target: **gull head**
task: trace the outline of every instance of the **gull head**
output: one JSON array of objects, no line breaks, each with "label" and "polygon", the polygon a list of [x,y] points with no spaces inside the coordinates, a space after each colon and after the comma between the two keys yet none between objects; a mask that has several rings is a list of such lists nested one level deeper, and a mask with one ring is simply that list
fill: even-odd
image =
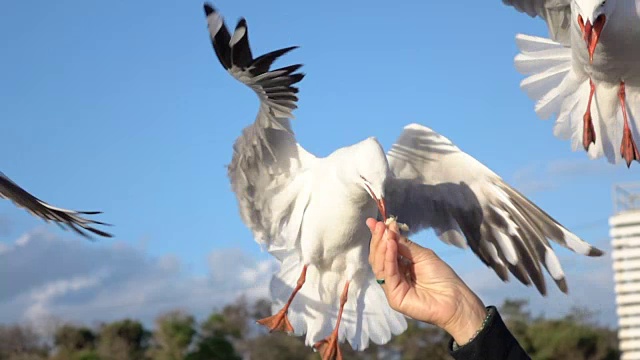
[{"label": "gull head", "polygon": [[371,137],[355,145],[354,157],[355,165],[353,168],[355,172],[353,180],[374,200],[383,219],[387,218],[386,207],[384,197],[384,184],[387,177],[390,172],[385,153],[382,147],[375,138]]},{"label": "gull head", "polygon": [[577,17],[577,21],[582,33],[583,40],[585,41],[589,55],[590,64],[593,62],[593,56],[601,34],[609,16],[614,9],[616,0],[574,0],[578,14]]}]

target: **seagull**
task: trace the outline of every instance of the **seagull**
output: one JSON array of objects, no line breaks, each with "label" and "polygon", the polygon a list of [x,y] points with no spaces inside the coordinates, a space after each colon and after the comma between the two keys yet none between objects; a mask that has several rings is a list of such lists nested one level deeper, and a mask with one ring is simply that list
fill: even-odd
[{"label": "seagull", "polygon": [[300,64],[270,69],[275,60],[297,47],[285,47],[254,58],[249,44],[247,21],[242,17],[231,34],[221,15],[212,5],[205,3],[204,8],[211,40],[217,58],[226,71],[257,94],[260,104],[256,118],[235,141],[228,176],[237,199],[242,220],[251,230],[257,242],[280,262],[280,271],[273,276],[270,286],[274,315],[257,321],[269,329],[306,336],[305,343],[322,353],[323,359],[341,358],[339,343],[347,340],[355,350],[364,350],[371,342],[383,344],[407,329],[407,322],[403,315],[391,309],[368,263],[370,233],[365,222],[367,218],[380,216],[386,220],[396,217],[409,227],[409,235],[431,227],[442,241],[461,248],[468,247],[504,281],[508,281],[510,272],[527,287],[533,283],[542,295],[546,294],[543,266],[560,290],[567,293],[568,287],[562,267],[548,240],[582,255],[599,256],[604,254],[569,231],[481,163],[455,146],[450,140],[431,129],[418,124],[408,124],[387,154],[375,137],[369,137],[353,145],[338,149],[323,159],[307,151],[297,142],[291,126],[292,112],[296,107],[298,89],[295,85],[304,78]]},{"label": "seagull", "polygon": [[554,135],[565,140],[571,138],[574,152],[582,146],[592,160],[605,155],[610,163],[617,164],[622,158],[629,168],[633,160],[640,161],[638,146],[640,137],[640,55],[640,0],[503,0],[503,3],[534,17],[538,16],[546,21],[551,39],[521,34],[516,34],[516,42],[521,52],[515,58],[515,68],[527,77],[521,83],[521,88],[536,102],[535,111],[544,120],[557,113]]},{"label": "seagull", "polygon": [[42,219],[47,222],[52,221],[56,223],[63,228],[69,229],[86,238],[91,239],[91,237],[86,231],[104,237],[112,237],[112,235],[101,230],[95,228],[91,225],[100,225],[109,226],[109,224],[84,218],[82,215],[94,215],[102,213],[98,211],[75,211],[53,206],[37,198],[19,186],[3,173],[0,171],[0,198],[11,200],[17,206],[26,210],[33,215]]}]

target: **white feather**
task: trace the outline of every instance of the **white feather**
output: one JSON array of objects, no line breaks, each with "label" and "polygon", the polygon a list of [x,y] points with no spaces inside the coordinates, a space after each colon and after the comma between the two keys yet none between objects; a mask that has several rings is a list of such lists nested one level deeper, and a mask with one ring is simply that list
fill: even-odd
[{"label": "white feather", "polygon": [[564,274],[559,260],[551,248],[545,245],[545,257],[544,261],[548,269],[551,276],[556,280],[560,280],[564,278]]}]

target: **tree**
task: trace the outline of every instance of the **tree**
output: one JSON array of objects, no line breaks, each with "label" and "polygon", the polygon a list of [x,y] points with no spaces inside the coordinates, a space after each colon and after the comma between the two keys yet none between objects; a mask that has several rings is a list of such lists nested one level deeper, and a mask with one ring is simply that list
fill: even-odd
[{"label": "tree", "polygon": [[71,351],[75,351],[93,348],[95,344],[96,336],[91,329],[84,327],[78,327],[68,324],[57,329],[54,335],[54,344],[57,348]]},{"label": "tree", "polygon": [[558,359],[575,360],[618,359],[620,355],[613,340],[615,337],[609,335],[605,329],[596,328],[578,324],[570,320],[563,319],[561,320],[553,320],[539,321],[531,325],[529,331],[529,335],[533,349],[531,355],[533,359]]},{"label": "tree", "polygon": [[251,317],[248,303],[245,297],[240,297],[232,304],[226,305],[221,312],[214,312],[209,317],[202,325],[202,331],[205,336],[208,335],[229,336],[237,340],[244,338],[248,330],[248,322]]},{"label": "tree", "polygon": [[148,345],[149,333],[139,321],[127,319],[115,322],[102,326],[99,337],[98,353],[101,360],[134,360],[143,359],[143,357]]},{"label": "tree", "polygon": [[512,334],[516,337],[520,344],[534,360],[560,359],[573,360],[589,360],[602,359],[607,360],[618,359],[620,355],[618,348],[616,333],[609,329],[597,326],[592,320],[594,313],[588,309],[573,307],[567,315],[560,319],[546,319],[542,317],[533,318],[527,309],[528,301],[520,299],[511,300],[507,299],[501,307],[500,312]]},{"label": "tree", "polygon": [[[301,360],[299,359],[317,360],[318,356],[310,348],[306,346],[301,338],[291,336],[281,333],[267,333],[256,337],[250,340],[246,347],[250,359],[273,360]],[[350,359],[346,355],[345,360]]]},{"label": "tree", "polygon": [[400,355],[401,360],[414,360],[423,359],[427,353],[429,358],[434,360],[443,359],[451,359],[447,348],[450,337],[446,332],[434,326],[425,324],[413,319],[407,319],[408,326],[406,331],[399,335],[393,338],[387,348],[392,348]]},{"label": "tree", "polygon": [[155,360],[178,360],[185,359],[186,353],[196,334],[195,323],[195,319],[191,316],[179,311],[173,311],[160,316],[156,320],[156,327],[153,336],[153,346],[149,352],[150,356]]},{"label": "tree", "polygon": [[58,359],[89,360],[98,359],[98,356],[95,350],[96,335],[91,329],[84,327],[77,327],[70,324],[66,324],[55,330],[54,337],[54,344],[56,347],[56,354],[52,359]]},{"label": "tree", "polygon": [[203,338],[197,344],[196,350],[187,356],[185,360],[241,360],[241,357],[236,352],[231,342],[224,338],[226,337],[212,335],[211,336]]},{"label": "tree", "polygon": [[24,358],[35,359],[46,358],[49,351],[48,347],[44,345],[42,341],[38,335],[31,327],[18,325],[10,325],[8,326],[0,325],[0,359],[13,359]]}]

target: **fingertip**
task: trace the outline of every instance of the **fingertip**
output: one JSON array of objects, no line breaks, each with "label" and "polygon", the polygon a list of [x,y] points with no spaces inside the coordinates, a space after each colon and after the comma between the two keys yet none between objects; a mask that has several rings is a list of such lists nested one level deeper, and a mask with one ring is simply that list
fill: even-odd
[{"label": "fingertip", "polygon": [[373,218],[369,218],[366,220],[366,224],[369,229],[372,234],[373,232],[376,224],[376,220]]},{"label": "fingertip", "polygon": [[377,221],[375,225],[375,231],[379,232],[383,232],[386,228],[385,224],[383,222]]}]

